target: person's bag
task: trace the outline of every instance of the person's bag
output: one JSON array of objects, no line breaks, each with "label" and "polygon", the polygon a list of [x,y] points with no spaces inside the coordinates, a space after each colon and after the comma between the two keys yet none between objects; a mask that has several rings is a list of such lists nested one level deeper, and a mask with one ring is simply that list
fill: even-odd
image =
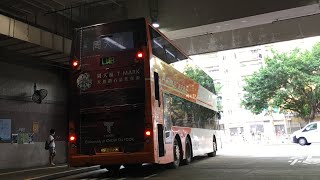
[{"label": "person's bag", "polygon": [[48,150],[49,148],[49,144],[47,140],[45,143],[45,150]]}]

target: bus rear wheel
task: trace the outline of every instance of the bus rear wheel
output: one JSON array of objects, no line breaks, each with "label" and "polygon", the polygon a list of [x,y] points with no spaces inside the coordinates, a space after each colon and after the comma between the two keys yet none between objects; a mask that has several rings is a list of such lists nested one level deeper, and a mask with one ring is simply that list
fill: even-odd
[{"label": "bus rear wheel", "polygon": [[192,159],[192,150],[191,143],[189,138],[187,138],[186,141],[185,149],[185,153],[186,159],[184,160],[184,164],[187,165],[191,163]]},{"label": "bus rear wheel", "polygon": [[169,164],[169,168],[173,169],[177,169],[179,167],[182,157],[182,152],[181,145],[177,139],[176,137],[174,140],[173,151],[174,161]]},{"label": "bus rear wheel", "polygon": [[207,157],[212,157],[216,156],[217,146],[217,144],[215,140],[213,142],[213,152],[211,152],[207,154],[209,156]]}]

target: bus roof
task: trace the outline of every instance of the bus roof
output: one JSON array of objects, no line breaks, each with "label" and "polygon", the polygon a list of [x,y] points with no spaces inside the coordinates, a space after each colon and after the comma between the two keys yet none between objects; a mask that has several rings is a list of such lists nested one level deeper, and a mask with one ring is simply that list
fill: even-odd
[{"label": "bus roof", "polygon": [[74,29],[78,30],[81,30],[89,28],[103,25],[107,25],[115,23],[123,23],[127,22],[142,21],[146,21],[146,19],[142,17],[143,18],[129,19],[117,21],[112,21],[104,23],[99,23],[91,25],[81,27],[77,28]]},{"label": "bus roof", "polygon": [[104,23],[100,23],[91,25],[78,28],[76,28],[76,31],[85,29],[99,26],[112,24],[117,23],[122,23],[133,22],[137,21],[138,22],[145,21],[147,25],[152,28],[160,34],[161,34],[161,36],[171,43],[172,47],[173,45],[175,49],[176,48],[179,52],[185,56],[186,56],[186,58],[191,60],[191,59],[187,54],[174,44],[173,44],[171,40],[167,38],[164,34],[157,29],[152,26],[146,19],[147,18],[142,17],[141,18],[131,19],[117,21],[113,21]]}]

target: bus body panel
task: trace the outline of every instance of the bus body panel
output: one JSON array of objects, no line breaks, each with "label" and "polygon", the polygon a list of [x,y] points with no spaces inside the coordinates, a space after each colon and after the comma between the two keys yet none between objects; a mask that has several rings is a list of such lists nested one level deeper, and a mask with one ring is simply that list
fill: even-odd
[{"label": "bus body panel", "polygon": [[[137,51],[142,51],[145,59],[149,58],[148,48],[147,44],[132,50],[126,50],[125,53],[119,52],[100,51],[105,47],[99,39],[102,34],[102,39],[107,41],[106,46],[117,46],[113,49],[125,48],[125,46],[118,43],[123,38],[127,38],[131,35],[136,35],[135,40],[138,38],[144,39],[142,34],[124,32],[121,38],[121,32],[117,32],[117,27],[123,28],[126,32],[127,23],[116,22],[114,26],[106,24],[101,26],[85,27],[81,36],[86,41],[86,50],[83,50],[83,54],[81,60],[79,69],[71,73],[72,94],[71,108],[79,113],[71,113],[69,123],[69,135],[76,135],[77,139],[76,143],[69,143],[69,162],[70,166],[85,166],[98,164],[103,165],[144,163],[155,163],[154,154],[153,140],[146,141],[149,138],[154,138],[153,134],[149,137],[145,137],[144,132],[147,127],[152,128],[152,119],[150,107],[150,103],[145,99],[150,99],[150,84],[148,84],[149,65],[147,60],[139,61],[136,58]],[[79,92],[79,76],[90,77],[91,87]],[[137,27],[146,31],[146,24],[145,19],[139,19],[128,23],[129,29],[133,27]],[[112,64],[102,65],[102,61],[109,63],[111,59]],[[135,99],[136,96],[140,97],[143,92],[143,99]],[[138,119],[144,122],[137,125]],[[121,152],[108,152],[115,149]],[[99,45],[98,50],[94,51],[97,44]],[[89,49],[93,43],[93,51]],[[104,33],[110,33],[113,35],[104,35]],[[131,41],[133,45],[137,41]],[[127,41],[122,43],[128,45]]]},{"label": "bus body panel", "polygon": [[128,153],[130,154],[119,153],[99,154],[90,156],[88,155],[83,155],[71,156],[69,159],[69,164],[74,167],[90,166],[95,165],[112,165],[131,164],[135,164],[150,163],[154,163],[153,155],[152,153],[144,152],[140,152],[136,153]]},{"label": "bus body panel", "polygon": [[202,155],[212,151],[213,145],[213,141],[214,141],[213,137],[215,136],[215,130],[205,129],[195,128],[191,128],[191,132],[190,134],[192,141],[192,145],[193,155],[196,156]]},{"label": "bus body panel", "polygon": [[[159,74],[160,90],[160,94],[167,93],[175,95],[196,103],[204,105],[208,108],[214,108],[213,101],[214,97],[210,96],[209,91],[200,86],[196,83],[175,69],[158,58],[154,56],[150,61],[150,66],[151,72],[156,72]],[[177,135],[180,138],[183,155],[183,160],[186,157],[185,152],[185,145],[187,136],[189,135],[192,146],[194,144],[196,145],[195,149],[192,147],[193,154],[194,156],[201,155],[211,152],[213,147],[213,142],[214,130],[196,128],[184,127],[173,126],[171,130],[172,130],[172,134],[171,138],[175,138]],[[156,111],[154,113],[154,122],[160,124],[165,124],[163,114],[163,100],[161,95],[160,97],[161,103],[159,108],[158,102],[154,100],[154,81],[151,77],[151,87],[153,107]],[[159,158],[159,164],[164,164],[169,163],[173,161],[173,143],[165,144],[165,149],[166,151],[165,156],[161,157],[157,156],[157,149],[155,149],[155,158]],[[155,142],[158,142],[158,139],[155,139]]]}]

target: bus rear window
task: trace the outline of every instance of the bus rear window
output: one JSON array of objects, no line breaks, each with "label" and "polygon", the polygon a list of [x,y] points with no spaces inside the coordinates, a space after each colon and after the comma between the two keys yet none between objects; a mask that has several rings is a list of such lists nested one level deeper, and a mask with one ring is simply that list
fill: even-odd
[{"label": "bus rear window", "polygon": [[80,56],[85,57],[100,55],[106,55],[113,54],[124,51],[128,51],[146,46],[146,29],[144,20],[137,20],[135,21],[121,22],[105,24],[98,25],[82,28],[77,30],[74,45],[74,55],[80,59]]},{"label": "bus rear window", "polygon": [[133,49],[135,48],[134,39],[134,33],[132,32],[127,32],[113,33],[97,35],[95,33],[89,32],[83,32],[83,44],[82,53],[84,56],[92,54],[106,53],[111,52],[116,52],[128,50]]}]

